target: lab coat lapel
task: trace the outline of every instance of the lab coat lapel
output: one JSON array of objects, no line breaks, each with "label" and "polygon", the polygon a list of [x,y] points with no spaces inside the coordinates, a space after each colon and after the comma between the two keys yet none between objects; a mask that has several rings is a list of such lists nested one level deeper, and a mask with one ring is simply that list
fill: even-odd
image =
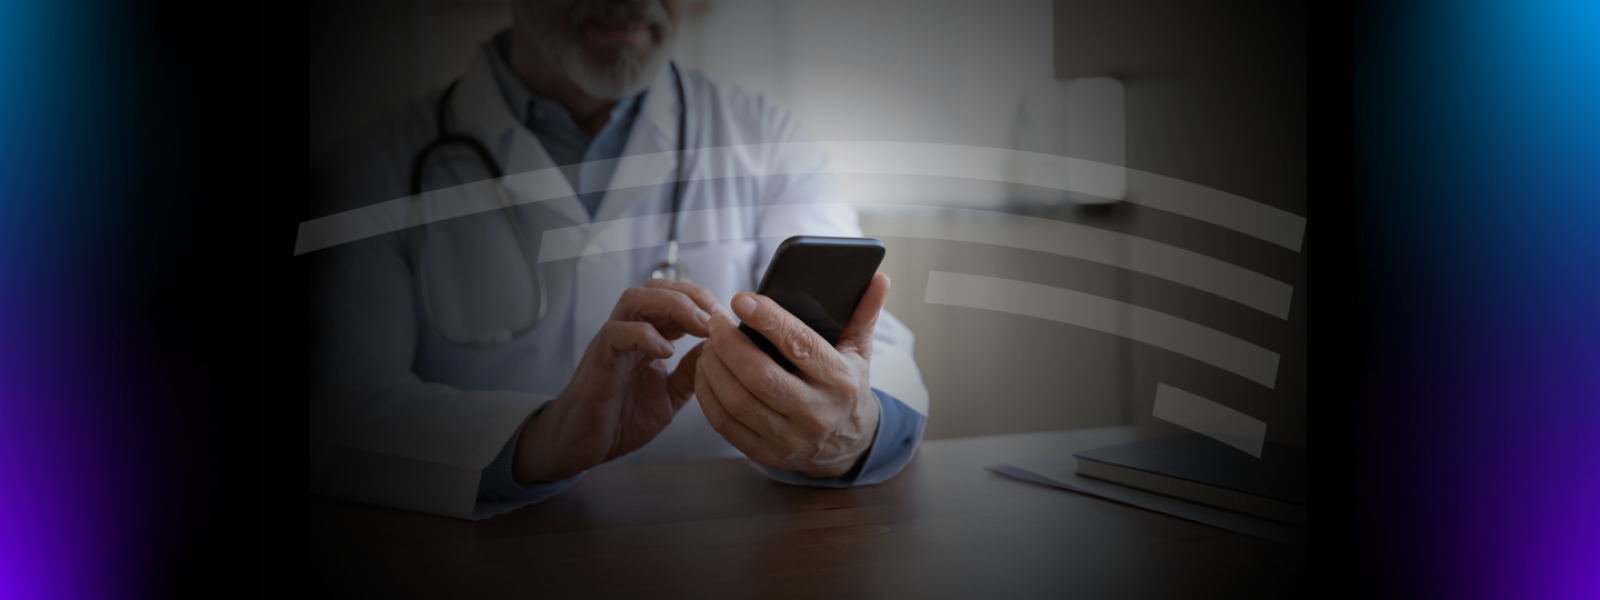
[{"label": "lab coat lapel", "polygon": [[[669,181],[676,174],[675,137],[679,106],[671,72],[665,69],[658,75],[635,123],[611,183],[624,188],[607,192],[593,221],[577,197],[570,183],[555,167],[539,140],[518,121],[505,104],[486,57],[480,51],[462,79],[453,101],[456,130],[478,138],[495,153],[507,176],[506,189],[516,202],[547,197],[541,204],[567,223],[539,223],[540,231],[561,227],[582,226],[585,248],[572,267],[573,318],[572,367],[605,322],[624,288],[643,283],[649,265],[632,265],[629,253],[606,247],[604,232],[614,226],[629,226],[615,220],[631,215],[643,201],[660,202],[665,213],[671,187],[655,185]],[[660,235],[665,245],[665,228],[659,232],[636,232],[640,235]]]},{"label": "lab coat lapel", "polygon": [[560,216],[569,223],[549,224],[547,228],[589,223],[589,216],[566,177],[558,170],[540,142],[511,112],[496,81],[484,49],[479,50],[458,84],[451,102],[453,111],[452,130],[478,139],[494,154],[506,176],[505,189],[515,202],[539,201],[543,207]]},{"label": "lab coat lapel", "polygon": [[[604,324],[625,288],[644,284],[650,265],[636,263],[636,253],[623,251],[607,242],[646,236],[666,242],[665,229],[622,220],[644,210],[644,203],[667,205],[671,190],[660,185],[675,174],[677,164],[673,153],[677,102],[670,71],[663,69],[663,75],[658,75],[635,122],[609,186],[611,190],[602,198],[594,223],[585,228],[585,249],[575,264],[574,279],[579,301],[575,304],[573,354],[581,357],[584,348]],[[626,231],[610,231],[620,227],[631,228]]]},{"label": "lab coat lapel", "polygon": [[675,84],[668,65],[658,73],[646,97],[646,105],[641,107],[610,183],[596,214],[596,222],[604,222],[635,215],[635,206],[647,199],[660,199],[664,206],[670,202],[670,186],[652,185],[669,182],[675,177],[677,170],[676,152],[678,104]]}]

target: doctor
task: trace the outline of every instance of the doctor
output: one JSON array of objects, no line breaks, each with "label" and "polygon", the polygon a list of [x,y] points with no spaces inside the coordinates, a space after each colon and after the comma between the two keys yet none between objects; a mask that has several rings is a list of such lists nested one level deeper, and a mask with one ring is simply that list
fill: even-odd
[{"label": "doctor", "polygon": [[[514,206],[416,226],[312,252],[311,486],[313,493],[467,519],[480,519],[541,501],[574,485],[588,470],[631,463],[743,456],[760,473],[789,485],[839,487],[879,483],[898,473],[915,452],[927,417],[927,394],[912,356],[913,334],[882,308],[889,281],[879,273],[835,347],[768,299],[751,293],[779,242],[793,235],[861,236],[859,225],[827,173],[827,159],[782,107],[668,64],[669,50],[681,13],[678,1],[520,0],[513,4],[513,27],[488,41],[453,87],[412,101],[336,152],[338,163],[323,171],[312,216],[328,215],[408,196],[416,170],[428,191],[462,189],[493,172],[460,147],[418,163],[419,152],[442,135],[467,136],[487,150]],[[689,281],[648,278],[668,254],[667,238],[675,219]],[[735,318],[766,334],[801,370],[784,371],[740,332]],[[555,200],[530,201],[538,184],[564,186]],[[682,156],[687,181],[673,210],[679,163],[661,156]]]}]

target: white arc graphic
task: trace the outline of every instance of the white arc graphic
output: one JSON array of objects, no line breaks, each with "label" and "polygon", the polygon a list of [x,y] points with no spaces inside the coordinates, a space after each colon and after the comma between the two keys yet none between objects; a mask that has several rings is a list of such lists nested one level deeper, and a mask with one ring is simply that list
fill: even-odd
[{"label": "white arc graphic", "polygon": [[[1019,281],[974,275],[934,271],[930,275],[924,302],[998,311],[1061,322],[1121,336],[1168,350],[1232,372],[1270,388],[1274,387],[1279,358],[1278,354],[1219,331],[1163,313],[1112,299],[1076,291]],[[1127,316],[1126,326],[1118,322],[1119,311]]]},{"label": "white arc graphic", "polygon": [[[745,145],[695,149],[697,168],[687,177],[691,180],[807,174],[813,161],[785,160],[785,155],[813,156],[820,150],[830,155],[829,173],[945,177],[1014,183],[1114,198],[1187,216],[1256,237],[1299,252],[1306,218],[1215,189],[1168,177],[1110,164],[1055,155],[975,146],[905,142],[818,142]],[[410,227],[501,208],[489,182],[479,181],[387,201],[300,223],[294,254],[298,255]],[[513,206],[571,197],[559,168],[509,174],[503,180]],[[625,156],[607,190],[668,183],[674,175],[675,152]]]},{"label": "white arc graphic", "polygon": [[1267,423],[1253,418],[1243,413],[1205,398],[1159,382],[1154,405],[1153,416],[1182,426],[1232,446],[1257,458],[1261,457]]}]

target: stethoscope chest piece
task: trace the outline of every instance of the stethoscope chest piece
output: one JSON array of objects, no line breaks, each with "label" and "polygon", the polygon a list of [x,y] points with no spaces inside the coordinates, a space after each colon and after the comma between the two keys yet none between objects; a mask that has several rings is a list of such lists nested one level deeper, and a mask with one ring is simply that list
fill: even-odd
[{"label": "stethoscope chest piece", "polygon": [[660,262],[652,271],[650,275],[650,279],[668,279],[688,283],[692,283],[687,266],[681,263],[667,262]]},{"label": "stethoscope chest piece", "polygon": [[657,264],[650,273],[650,279],[667,279],[687,283],[692,283],[688,267],[677,260],[678,240],[672,239],[669,243],[668,255],[667,260]]}]

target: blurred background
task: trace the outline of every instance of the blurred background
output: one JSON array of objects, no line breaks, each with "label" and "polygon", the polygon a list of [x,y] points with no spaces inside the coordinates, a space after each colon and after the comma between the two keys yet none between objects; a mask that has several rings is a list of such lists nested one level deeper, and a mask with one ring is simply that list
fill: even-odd
[{"label": "blurred background", "polygon": [[[1231,194],[1302,217],[1306,215],[1306,17],[1302,8],[1271,2],[1232,2],[1200,8],[1173,0],[1118,3],[1029,0],[966,2],[701,0],[688,2],[674,59],[720,82],[765,95],[788,107],[818,140],[926,143],[1036,152],[1121,165]],[[1138,179],[1129,180],[1123,197],[1107,198],[1001,181],[919,175],[841,174],[846,201],[858,204],[865,234],[883,239],[890,249],[882,269],[895,282],[887,307],[917,334],[916,357],[932,397],[926,439],[1129,424],[1175,427],[1151,415],[1158,383],[1186,390],[1267,423],[1268,442],[1306,445],[1306,352],[1305,253],[1209,222],[1142,205]],[[311,5],[310,152],[313,164],[325,159],[335,142],[401,99],[450,83],[489,36],[510,25],[510,3],[491,0],[339,1]],[[924,302],[931,271],[977,274],[1082,292],[1119,301],[1120,322],[1131,305],[1159,311],[1241,339],[1279,355],[1275,384],[1269,387],[1179,353],[1129,340],[1125,335],[1016,314]],[[977,210],[1079,225],[1121,235],[1095,237],[1083,251],[1119,258],[1103,262],[1008,245],[893,235],[902,206],[934,207],[932,229],[959,227]],[[1159,242],[1235,265],[1293,287],[1287,315],[1277,316],[1123,265],[1139,240]]]}]

